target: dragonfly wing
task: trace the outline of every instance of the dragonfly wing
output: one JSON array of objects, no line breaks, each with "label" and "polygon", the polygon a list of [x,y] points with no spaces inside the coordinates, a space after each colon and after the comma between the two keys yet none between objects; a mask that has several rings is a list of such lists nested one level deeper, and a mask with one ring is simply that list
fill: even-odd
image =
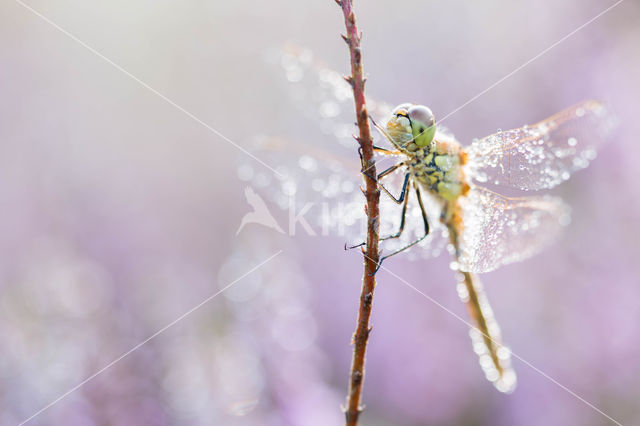
[{"label": "dragonfly wing", "polygon": [[[294,105],[319,126],[320,131],[335,138],[343,145],[351,149],[356,145],[352,135],[356,132],[353,94],[351,86],[345,81],[344,76],[317,61],[309,50],[293,46],[287,46],[281,50],[273,52],[269,59],[280,68],[279,73],[285,76],[287,83],[286,91]],[[367,95],[367,108],[370,114],[376,121],[381,122],[391,114],[391,108],[388,104],[376,101]],[[382,139],[378,132],[372,132],[374,139]]]},{"label": "dragonfly wing", "polygon": [[[356,153],[345,150],[351,157],[309,144],[294,143],[281,138],[262,137],[256,142],[252,152],[269,164],[274,166],[279,175],[272,174],[246,160],[238,166],[238,176],[258,193],[285,211],[288,218],[299,217],[295,231],[305,233],[302,220],[307,221],[316,235],[343,237],[348,244],[359,243],[366,233],[366,217],[363,207],[364,199],[359,187],[362,181],[359,160]],[[409,252],[408,258],[427,258],[439,255],[446,247],[449,233],[439,219],[442,204],[428,194],[421,194],[430,222],[430,234],[413,250]],[[411,191],[405,229],[400,238],[386,240],[381,247],[390,252],[407,245],[424,234],[422,217],[415,195]],[[400,225],[401,208],[383,192],[380,199],[380,230],[381,236],[395,234]],[[384,184],[393,194],[399,195],[404,175],[401,169],[384,179]],[[389,156],[382,156],[381,161],[394,160]]]},{"label": "dragonfly wing", "polygon": [[465,197],[459,199],[462,222],[462,228],[458,243],[460,255],[459,260],[461,271],[481,273],[492,271],[501,265],[519,261],[534,255],[554,241],[571,219],[569,208],[560,198],[548,196],[509,198],[480,187],[473,186]]},{"label": "dragonfly wing", "polygon": [[585,168],[596,156],[596,148],[608,138],[616,124],[615,116],[602,104],[596,101],[587,101],[564,110],[557,114],[534,125],[500,132],[474,141],[466,150],[468,157],[468,175],[479,182],[518,188],[522,190],[535,190],[551,188],[568,179],[573,172]]},{"label": "dragonfly wing", "polygon": [[356,156],[352,158],[309,144],[298,144],[282,138],[259,136],[253,144],[252,153],[274,167],[278,174],[271,173],[243,158],[237,169],[238,176],[257,192],[284,211],[287,220],[295,219],[297,229],[293,232],[300,232],[303,222],[307,222],[312,229],[312,233],[318,235],[338,235],[350,237],[358,235],[360,221],[363,216],[362,209],[362,195],[358,188],[360,164]]}]

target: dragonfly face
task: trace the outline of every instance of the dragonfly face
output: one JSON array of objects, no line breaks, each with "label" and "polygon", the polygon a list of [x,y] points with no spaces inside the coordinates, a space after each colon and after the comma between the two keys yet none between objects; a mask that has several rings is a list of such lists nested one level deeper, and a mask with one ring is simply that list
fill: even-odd
[{"label": "dragonfly face", "polygon": [[428,148],[433,140],[436,132],[436,127],[435,118],[430,109],[422,105],[417,105],[405,103],[398,106],[392,111],[392,115],[386,124],[387,130],[395,145],[402,150],[407,148],[407,144],[413,143],[421,148]]},{"label": "dragonfly face", "polygon": [[386,124],[386,128],[390,141],[400,149],[408,158],[407,165],[411,176],[433,194],[448,201],[453,201],[468,189],[468,185],[464,181],[464,174],[461,167],[464,163],[464,155],[457,141],[444,138],[434,139],[436,132],[435,118],[431,110],[425,106],[407,103],[399,105],[395,108]]}]

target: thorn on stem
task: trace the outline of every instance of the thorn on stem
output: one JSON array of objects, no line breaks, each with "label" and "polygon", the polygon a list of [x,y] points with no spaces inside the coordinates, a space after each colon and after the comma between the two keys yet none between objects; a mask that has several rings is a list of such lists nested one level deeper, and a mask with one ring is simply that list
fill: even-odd
[{"label": "thorn on stem", "polygon": [[354,385],[358,386],[361,384],[363,377],[363,375],[361,371],[354,371],[353,376],[353,380],[352,380]]},{"label": "thorn on stem", "polygon": [[343,34],[341,34],[342,39],[344,40],[347,45],[351,44],[350,43],[350,38],[347,36]]},{"label": "thorn on stem", "polygon": [[372,299],[372,293],[370,292],[364,296],[364,302],[367,306],[370,305],[371,305]]}]

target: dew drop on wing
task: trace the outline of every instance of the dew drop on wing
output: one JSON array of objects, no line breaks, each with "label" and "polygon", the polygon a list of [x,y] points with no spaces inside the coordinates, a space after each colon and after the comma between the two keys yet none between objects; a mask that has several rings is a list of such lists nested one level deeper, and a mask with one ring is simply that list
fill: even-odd
[{"label": "dew drop on wing", "polygon": [[247,182],[252,180],[254,176],[254,170],[252,166],[247,164],[243,164],[239,166],[237,170],[237,174],[238,178],[242,181]]},{"label": "dew drop on wing", "polygon": [[286,69],[286,77],[288,81],[292,82],[292,83],[301,81],[303,77],[303,72],[301,68],[299,67],[293,66],[291,67]]},{"label": "dew drop on wing", "polygon": [[319,115],[324,118],[332,118],[338,116],[340,113],[340,108],[336,102],[330,101],[325,101],[320,105]]},{"label": "dew drop on wing", "polygon": [[299,163],[300,167],[306,171],[311,172],[315,172],[317,169],[317,161],[313,158],[307,155],[302,155],[304,156],[301,156],[298,163]]},{"label": "dew drop on wing", "polygon": [[[617,121],[612,113],[600,103],[588,101],[562,111],[550,118],[535,125],[501,132],[474,141],[467,150],[468,156],[467,168],[469,177],[475,178],[483,173],[488,174],[488,181],[497,181],[499,185],[531,190],[548,189],[563,182],[564,172],[572,173],[589,165],[589,157],[585,154],[589,151],[595,152],[595,148],[610,138]],[[527,167],[520,168],[521,163]]]},{"label": "dew drop on wing", "polygon": [[553,241],[560,234],[565,222],[564,217],[569,215],[569,209],[560,199],[548,196],[526,197],[511,199],[478,187],[472,187],[468,195],[460,201],[465,228],[459,239],[460,247],[460,266],[463,271],[482,273],[491,271],[503,264],[520,261],[537,253]]}]

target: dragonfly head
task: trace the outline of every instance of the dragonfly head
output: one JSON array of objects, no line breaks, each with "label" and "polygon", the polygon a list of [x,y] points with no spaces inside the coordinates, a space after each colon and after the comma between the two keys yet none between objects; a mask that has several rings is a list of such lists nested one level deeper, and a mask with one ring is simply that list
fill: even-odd
[{"label": "dragonfly head", "polygon": [[436,125],[435,118],[431,110],[425,106],[406,103],[398,106],[393,110],[392,115],[386,124],[386,129],[396,145],[400,148],[404,149],[409,143],[414,142],[418,147],[423,148],[429,147],[435,135],[436,129]]}]

